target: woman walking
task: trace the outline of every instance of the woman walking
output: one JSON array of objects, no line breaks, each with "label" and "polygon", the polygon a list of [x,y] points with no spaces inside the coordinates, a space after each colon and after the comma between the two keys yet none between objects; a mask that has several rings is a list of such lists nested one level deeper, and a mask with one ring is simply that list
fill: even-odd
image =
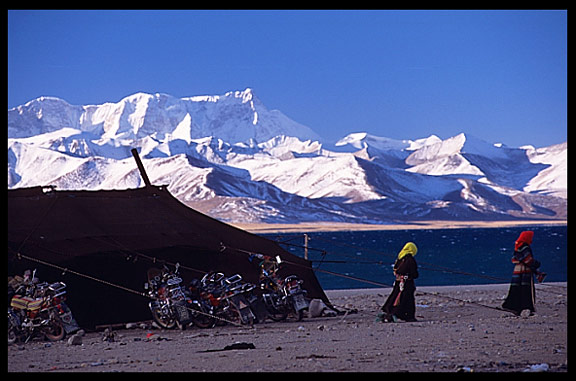
[{"label": "woman walking", "polygon": [[538,282],[542,282],[546,274],[538,271],[540,264],[533,256],[531,245],[534,235],[534,231],[522,231],[515,243],[515,249],[511,260],[514,265],[513,275],[507,297],[503,303],[502,308],[514,313],[516,315],[520,315],[523,310],[529,310],[531,315],[534,313],[535,294],[534,275],[538,276]]},{"label": "woman walking", "polygon": [[410,322],[416,321],[415,316],[415,301],[414,294],[416,289],[414,279],[418,278],[417,264],[414,258],[417,252],[417,246],[412,242],[407,242],[399,254],[394,266],[394,274],[396,278],[392,292],[382,307],[384,313],[383,322],[395,322],[400,319]]}]

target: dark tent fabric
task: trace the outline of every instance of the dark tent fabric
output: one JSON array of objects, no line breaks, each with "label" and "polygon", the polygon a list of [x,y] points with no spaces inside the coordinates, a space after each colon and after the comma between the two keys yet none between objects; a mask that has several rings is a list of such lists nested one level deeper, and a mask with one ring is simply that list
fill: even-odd
[{"label": "dark tent fabric", "polygon": [[202,277],[207,271],[220,271],[227,275],[240,273],[246,281],[257,283],[259,272],[257,262],[248,260],[251,252],[275,257],[279,255],[285,263],[281,266],[280,275],[296,274],[304,281],[303,285],[311,298],[319,298],[330,304],[311,267],[310,262],[288,252],[273,241],[226,224],[187,207],[170,194],[166,187],[148,185],[142,188],[125,190],[63,191],[42,187],[8,190],[8,275],[22,274],[25,269],[36,269],[40,280],[63,281],[67,284],[68,302],[79,324],[84,327],[150,319],[146,298],[128,290],[142,292],[149,268],[161,268],[166,262],[171,269],[176,262],[181,265],[180,272],[185,282]]}]

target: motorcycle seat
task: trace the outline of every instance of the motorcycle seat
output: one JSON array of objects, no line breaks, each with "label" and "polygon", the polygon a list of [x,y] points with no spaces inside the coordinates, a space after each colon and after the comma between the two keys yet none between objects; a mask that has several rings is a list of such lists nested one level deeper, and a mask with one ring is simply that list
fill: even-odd
[{"label": "motorcycle seat", "polygon": [[40,309],[43,302],[43,298],[34,298],[26,296],[16,295],[11,299],[11,307],[18,309],[26,309],[34,311]]}]

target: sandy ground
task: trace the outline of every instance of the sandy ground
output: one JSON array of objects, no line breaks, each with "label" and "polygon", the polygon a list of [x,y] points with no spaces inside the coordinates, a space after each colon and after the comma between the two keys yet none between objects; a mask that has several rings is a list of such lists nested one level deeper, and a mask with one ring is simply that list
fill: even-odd
[{"label": "sandy ground", "polygon": [[346,223],[328,222],[289,224],[241,223],[233,223],[232,225],[256,234],[279,233],[301,233],[340,231],[392,230],[429,229],[486,228],[511,227],[556,226],[567,226],[567,220],[515,220],[513,221],[429,221],[407,222],[395,224],[362,224]]},{"label": "sandy ground", "polygon": [[[357,312],[331,317],[306,318],[302,321],[266,322],[249,327],[224,326],[208,329],[190,328],[184,331],[170,331],[140,328],[114,330],[114,342],[103,341],[103,332],[87,332],[80,345],[69,345],[66,340],[54,343],[37,340],[28,343],[7,346],[7,371],[12,372],[406,372],[451,372],[464,371],[485,372],[520,372],[540,364],[547,364],[548,372],[567,372],[567,283],[557,283],[537,286],[536,314],[532,316],[517,316],[489,307],[500,307],[509,285],[419,287],[416,292],[417,322],[383,323],[374,321],[391,288],[326,291],[334,305],[344,310]],[[222,350],[235,343],[250,343],[250,349]]]}]

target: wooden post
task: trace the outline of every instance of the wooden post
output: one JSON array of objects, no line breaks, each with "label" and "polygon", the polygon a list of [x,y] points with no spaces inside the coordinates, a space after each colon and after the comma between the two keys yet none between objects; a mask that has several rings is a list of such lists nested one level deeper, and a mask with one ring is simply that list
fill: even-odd
[{"label": "wooden post", "polygon": [[304,248],[305,246],[304,257],[307,261],[308,259],[308,239],[309,239],[307,234],[304,234]]},{"label": "wooden post", "polygon": [[138,152],[136,148],[134,148],[130,150],[136,162],[137,166],[144,181],[146,187],[152,186],[151,185],[151,183],[149,179],[142,163],[139,156]]}]

